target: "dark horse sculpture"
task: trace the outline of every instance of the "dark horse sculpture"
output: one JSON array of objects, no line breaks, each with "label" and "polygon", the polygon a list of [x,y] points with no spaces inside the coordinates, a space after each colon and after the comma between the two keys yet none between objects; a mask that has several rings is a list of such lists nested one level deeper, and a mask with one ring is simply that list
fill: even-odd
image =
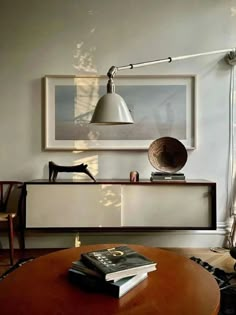
[{"label": "dark horse sculpture", "polygon": [[70,166],[63,166],[55,164],[53,161],[49,161],[49,181],[55,181],[57,177],[58,172],[78,172],[87,174],[95,183],[96,181],[96,180],[87,168],[88,165],[83,163],[78,165]]}]

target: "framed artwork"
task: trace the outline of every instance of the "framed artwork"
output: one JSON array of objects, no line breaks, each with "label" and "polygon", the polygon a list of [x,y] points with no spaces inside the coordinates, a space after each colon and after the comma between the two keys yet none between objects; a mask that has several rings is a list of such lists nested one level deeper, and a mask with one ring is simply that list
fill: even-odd
[{"label": "framed artwork", "polygon": [[44,150],[67,150],[71,151],[76,150],[80,151],[89,150],[147,150],[152,142],[161,137],[168,136],[173,137],[179,140],[185,145],[186,149],[195,149],[195,116],[196,100],[195,96],[196,86],[196,76],[188,75],[175,76],[169,75],[167,76],[118,76],[114,78],[116,89],[116,93],[122,96],[126,102],[134,119],[135,123],[131,125],[118,125],[114,126],[94,125],[89,123],[98,99],[106,93],[107,76],[45,76],[44,81],[45,99],[44,118]]}]

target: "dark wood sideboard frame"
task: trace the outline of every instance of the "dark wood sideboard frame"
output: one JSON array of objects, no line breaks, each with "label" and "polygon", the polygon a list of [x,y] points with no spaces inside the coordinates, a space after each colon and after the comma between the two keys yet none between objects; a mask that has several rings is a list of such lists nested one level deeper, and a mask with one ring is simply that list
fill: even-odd
[{"label": "dark wood sideboard frame", "polygon": [[182,227],[178,226],[170,226],[166,227],[160,226],[137,226],[113,227],[77,227],[79,226],[71,227],[42,227],[44,228],[36,227],[26,227],[26,200],[24,204],[22,216],[22,221],[24,230],[42,231],[53,232],[83,232],[81,231],[88,232],[149,232],[181,230],[215,230],[217,226],[216,209],[216,183],[211,181],[203,180],[169,181],[171,180],[162,181],[158,181],[152,182],[148,180],[141,180],[137,182],[131,182],[128,180],[98,180],[95,182],[90,181],[68,180],[61,180],[59,179],[54,182],[47,180],[43,179],[41,180],[35,180],[24,183],[25,195],[25,200],[27,197],[27,185],[43,185],[47,184],[56,185],[81,185],[79,184],[88,185],[108,184],[117,185],[188,185],[195,186],[200,185],[209,186],[210,188],[211,197],[210,202],[211,202],[210,225],[206,227],[186,226]]}]

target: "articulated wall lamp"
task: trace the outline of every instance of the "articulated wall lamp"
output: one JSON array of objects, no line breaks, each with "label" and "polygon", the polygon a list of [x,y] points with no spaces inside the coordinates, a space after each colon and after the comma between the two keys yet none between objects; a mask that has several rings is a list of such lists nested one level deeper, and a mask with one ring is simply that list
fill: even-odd
[{"label": "articulated wall lamp", "polygon": [[113,79],[117,72],[121,70],[132,69],[145,66],[154,65],[154,64],[182,60],[195,57],[203,56],[220,53],[227,53],[225,58],[228,63],[232,65],[236,64],[236,48],[230,48],[226,49],[208,52],[189,55],[182,56],[178,57],[169,57],[161,59],[122,66],[117,67],[113,65],[109,70],[107,74],[108,78],[107,89],[107,94],[106,94],[100,98],[95,108],[95,110],[90,123],[96,124],[107,125],[112,125],[133,124],[134,122],[129,110],[123,98],[119,95],[115,93],[115,85]]}]

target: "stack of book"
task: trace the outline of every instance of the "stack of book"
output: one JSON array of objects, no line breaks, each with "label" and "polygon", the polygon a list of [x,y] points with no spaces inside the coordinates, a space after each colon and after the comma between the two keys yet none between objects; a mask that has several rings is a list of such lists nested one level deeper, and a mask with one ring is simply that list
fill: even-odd
[{"label": "stack of book", "polygon": [[157,263],[140,254],[127,246],[124,245],[113,248],[109,248],[90,252],[82,253],[81,255],[81,259],[73,262],[68,272],[69,279],[72,283],[80,286],[80,287],[89,291],[106,293],[115,297],[119,298],[136,286],[145,279],[147,278],[149,272],[156,270]]},{"label": "stack of book", "polygon": [[158,172],[152,172],[151,175],[150,179],[151,181],[166,180],[185,180],[185,175],[182,173],[174,173]]}]

